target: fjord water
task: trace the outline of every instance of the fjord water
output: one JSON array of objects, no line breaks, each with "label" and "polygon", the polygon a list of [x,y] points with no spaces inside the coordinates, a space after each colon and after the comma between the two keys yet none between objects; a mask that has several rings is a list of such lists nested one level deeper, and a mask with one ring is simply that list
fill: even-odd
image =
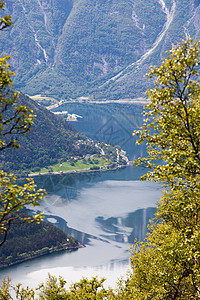
[{"label": "fjord water", "polygon": [[[107,278],[106,285],[114,285],[117,279],[126,274],[129,267],[130,245],[134,243],[135,238],[142,240],[146,234],[148,221],[152,218],[155,212],[155,202],[160,198],[160,187],[153,183],[139,181],[140,176],[146,171],[142,169],[136,169],[131,166],[124,169],[104,173],[46,176],[37,177],[36,183],[47,190],[48,194],[42,203],[40,209],[44,211],[46,219],[78,239],[85,247],[73,252],[61,252],[36,259],[11,267],[0,272],[0,277],[9,275],[15,283],[20,282],[33,288],[47,278],[48,273],[63,276],[69,284],[83,277],[91,277],[96,275]],[[133,130],[137,129],[142,125],[141,106],[116,104],[70,104],[59,108],[82,116],[83,118],[73,124],[76,128],[94,139],[100,140],[110,144],[118,144],[126,151],[130,161],[145,153],[145,148],[135,146],[135,141],[132,135]]]}]

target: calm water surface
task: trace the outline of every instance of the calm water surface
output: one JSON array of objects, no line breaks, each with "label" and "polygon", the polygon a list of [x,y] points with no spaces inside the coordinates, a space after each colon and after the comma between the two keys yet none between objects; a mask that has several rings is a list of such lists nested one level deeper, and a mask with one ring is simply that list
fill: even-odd
[{"label": "calm water surface", "polygon": [[[63,276],[69,284],[83,277],[99,276],[107,278],[106,285],[114,286],[118,278],[125,276],[129,266],[129,248],[136,238],[142,240],[145,235],[148,222],[153,216],[155,212],[155,203],[160,197],[160,187],[153,183],[139,181],[140,175],[145,171],[128,167],[125,169],[113,172],[92,175],[83,175],[75,174],[71,176],[50,176],[37,178],[38,186],[47,188],[48,194],[40,206],[45,213],[47,220],[75,237],[86,247],[70,253],[66,252],[54,254],[20,264],[0,271],[0,279],[9,275],[14,283],[20,282],[31,287],[35,287],[47,278],[48,273]],[[76,127],[93,138],[98,134],[101,141],[109,138],[104,134],[110,132],[109,139],[113,139],[115,134],[115,144],[121,145],[128,153],[129,157],[133,158],[143,153],[145,149],[136,150],[130,137],[135,126],[139,126],[140,120],[126,124],[124,119],[128,110],[130,120],[130,106],[122,113],[122,107],[106,106],[105,115],[99,113],[100,118],[95,118],[94,114],[98,114],[98,106],[91,107],[91,112],[85,115],[85,121],[76,123]],[[87,127],[90,122],[96,122],[93,126],[96,130],[90,131]],[[79,106],[79,110],[70,112],[84,116],[84,112]],[[95,113],[91,114],[93,109]]]}]

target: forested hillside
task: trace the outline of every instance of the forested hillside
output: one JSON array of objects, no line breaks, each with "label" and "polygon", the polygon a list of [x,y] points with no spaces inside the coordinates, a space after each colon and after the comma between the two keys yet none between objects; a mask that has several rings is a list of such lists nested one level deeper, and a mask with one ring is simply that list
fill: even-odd
[{"label": "forested hillside", "polygon": [[51,224],[46,222],[39,223],[41,224],[33,223],[29,224],[25,223],[19,223],[16,225],[11,227],[8,234],[6,243],[0,247],[0,268],[5,267],[11,264],[19,263],[19,262],[46,254],[48,254],[56,251],[60,251],[66,249],[78,249],[80,245],[75,239],[61,230]]},{"label": "forested hillside", "polygon": [[86,137],[82,134],[76,131],[76,129],[67,122],[53,114],[44,107],[40,106],[28,97],[20,93],[17,104],[26,105],[31,108],[36,116],[31,130],[28,135],[21,135],[17,138],[20,145],[20,148],[14,151],[11,149],[6,149],[0,152],[0,168],[6,171],[14,171],[18,173],[24,170],[29,171],[31,170],[36,171],[42,167],[51,165],[60,161],[69,159],[71,156],[82,155],[90,153],[97,153],[100,151],[91,144],[89,145],[78,142],[86,140]]},{"label": "forested hillside", "polygon": [[167,49],[176,44],[189,35],[195,38],[199,37],[199,17],[200,13],[199,0],[151,0],[147,1],[141,0],[111,0],[107,1],[91,0],[8,0],[6,2],[7,12],[11,14],[15,27],[7,32],[3,32],[0,37],[0,53],[10,53],[12,57],[11,65],[16,73],[15,84],[16,88],[30,95],[40,94],[53,96],[58,99],[62,98],[67,99],[85,95],[91,99],[106,98],[113,99],[143,97],[148,84],[144,77],[151,64],[159,64]]}]

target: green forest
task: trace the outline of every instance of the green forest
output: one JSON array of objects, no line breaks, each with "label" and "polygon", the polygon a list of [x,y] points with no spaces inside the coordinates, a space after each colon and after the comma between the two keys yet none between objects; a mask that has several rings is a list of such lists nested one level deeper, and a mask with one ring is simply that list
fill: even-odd
[{"label": "green forest", "polygon": [[[86,137],[82,134],[78,132],[67,122],[63,120],[41,106],[40,106],[28,97],[20,93],[18,97],[18,103],[21,105],[25,105],[31,108],[34,112],[35,116],[32,128],[28,135],[21,135],[17,137],[18,143],[21,145],[17,152],[10,149],[2,150],[0,154],[0,167],[6,171],[11,171],[18,174],[23,173],[27,174],[31,171],[39,171],[41,168],[58,163],[58,162],[67,160],[72,156],[82,156],[86,154],[96,154],[100,152],[95,148],[93,144],[87,145],[87,143],[82,143],[80,147],[75,147],[79,140],[86,141]],[[7,115],[11,113],[13,109],[11,106],[7,111]]]},{"label": "green forest", "polygon": [[0,268],[6,267],[11,265],[17,263],[43,255],[49,254],[56,251],[67,250],[77,250],[79,246],[78,242],[73,238],[54,226],[49,223],[45,222],[41,222],[40,224],[34,223],[29,224],[20,222],[15,222],[11,228],[8,233],[6,242],[0,248]]},{"label": "green forest", "polygon": [[162,197],[158,203],[156,215],[145,240],[134,244],[131,251],[131,270],[125,279],[120,281],[116,289],[104,287],[104,278],[99,280],[95,277],[91,279],[84,278],[76,283],[72,284],[69,288],[65,288],[66,281],[61,277],[57,278],[50,275],[45,283],[41,283],[35,291],[29,288],[25,288],[20,284],[14,287],[9,278],[4,280],[1,284],[0,292],[3,298],[10,297],[12,290],[19,299],[126,299],[198,299],[200,291],[200,264],[199,222],[200,204],[199,198],[200,184],[199,176],[200,172],[200,142],[200,104],[199,99],[200,85],[197,79],[199,75],[198,70],[200,60],[199,55],[199,41],[194,42],[188,39],[170,51],[168,58],[163,61],[160,67],[152,67],[149,76],[155,79],[155,88],[148,90],[148,95],[151,101],[147,104],[144,112],[145,118],[144,124],[141,130],[134,132],[138,137],[138,144],[146,142],[148,147],[148,155],[135,160],[135,166],[146,164],[150,170],[141,179],[159,182],[163,187]]},{"label": "green forest", "polygon": [[[196,23],[199,16],[198,3],[193,0],[175,0],[176,6],[172,22],[165,35],[155,50],[141,65],[125,70],[129,66],[139,59],[153,47],[154,43],[166,26],[173,4],[172,0],[165,0],[166,9],[162,9],[162,2],[155,0],[144,1],[140,0],[129,1],[115,0],[105,2],[85,0],[78,1],[72,0],[38,1],[22,0],[18,1],[12,0],[6,0],[6,14],[11,14],[15,27],[6,32],[1,33],[0,40],[0,51],[11,55],[13,68],[17,75],[14,80],[16,88],[22,92],[32,96],[38,94],[45,96],[52,96],[58,99],[75,99],[80,96],[85,96],[91,99],[120,99],[144,97],[149,83],[144,76],[148,71],[150,65],[158,64],[165,55],[165,50],[170,49],[172,40],[175,44],[185,37],[185,30],[189,32],[191,36],[198,37],[199,33]],[[125,71],[126,77],[121,76],[120,81],[111,80],[108,84],[104,84],[122,71]],[[168,9],[169,14],[165,13]]]},{"label": "green forest", "polygon": [[[148,75],[149,80],[154,81],[154,86],[147,90],[148,102],[144,109],[144,123],[140,130],[134,131],[133,135],[138,137],[137,144],[147,143],[147,156],[135,160],[135,166],[147,166],[148,170],[141,180],[155,181],[162,186],[162,197],[157,203],[157,211],[144,241],[140,242],[135,241],[130,253],[131,269],[126,278],[119,281],[116,289],[104,287],[105,278],[99,279],[95,277],[90,279],[84,278],[67,288],[65,279],[60,276],[56,278],[50,274],[45,282],[40,284],[36,290],[22,286],[20,282],[14,286],[10,278],[5,278],[0,284],[0,299],[36,299],[41,300],[80,299],[163,299],[183,299],[187,300],[200,298],[200,228],[199,224],[200,216],[200,88],[199,77],[200,55],[200,41],[187,38],[169,51],[158,67],[152,66]],[[25,259],[32,255],[41,255],[67,247],[71,248],[79,246],[77,241],[48,224],[42,223],[43,213],[23,214],[24,208],[28,205],[35,210],[47,193],[43,190],[38,188],[32,179],[27,179],[26,183],[20,184],[17,177],[0,169],[0,254],[2,266]],[[10,67],[10,56],[3,56],[0,60],[0,152],[5,153],[11,150],[16,154],[23,145],[22,140],[16,138],[28,134],[34,125],[34,114],[40,113],[37,105],[34,111],[21,102],[19,94],[11,89],[13,82],[12,78],[14,74]],[[0,32],[4,32],[13,24],[10,16],[5,14],[0,19]],[[69,136],[63,129],[70,129],[70,126],[59,121],[62,132],[67,141]],[[80,134],[72,128],[70,138]],[[72,3],[85,5],[86,1],[75,1]],[[4,2],[0,1],[0,11],[4,9]],[[93,5],[99,6],[96,0]],[[8,3],[13,4],[13,0]]]}]

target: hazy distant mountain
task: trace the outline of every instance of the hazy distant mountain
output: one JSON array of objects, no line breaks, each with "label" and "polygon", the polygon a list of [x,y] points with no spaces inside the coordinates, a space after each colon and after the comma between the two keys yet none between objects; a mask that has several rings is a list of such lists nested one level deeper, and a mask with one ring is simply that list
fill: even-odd
[{"label": "hazy distant mountain", "polygon": [[14,21],[15,27],[8,32],[0,33],[0,54],[7,53],[12,55],[11,63],[17,75],[15,81],[16,87],[22,91],[31,95],[38,94],[51,95],[58,98],[74,98],[78,96],[88,96],[92,98],[103,98],[116,99],[143,96],[146,89],[149,84],[144,77],[151,64],[159,64],[167,49],[179,42],[187,36],[198,38],[200,34],[200,0],[85,0],[7,0],[6,6]]}]

